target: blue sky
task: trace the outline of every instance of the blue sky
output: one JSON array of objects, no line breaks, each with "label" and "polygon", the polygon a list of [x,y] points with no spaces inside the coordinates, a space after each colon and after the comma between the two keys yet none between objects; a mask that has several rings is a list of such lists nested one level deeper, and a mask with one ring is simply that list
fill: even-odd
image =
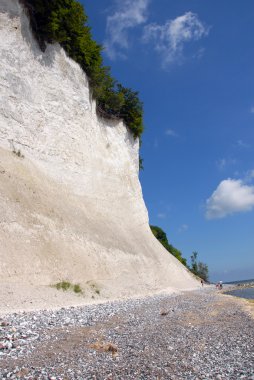
[{"label": "blue sky", "polygon": [[104,64],[111,66],[112,75],[124,85],[138,91],[144,104],[145,130],[142,141],[141,155],[144,160],[144,170],[140,175],[144,198],[149,212],[150,223],[164,228],[170,242],[179,249],[188,260],[193,251],[198,251],[199,260],[208,264],[212,281],[222,280],[227,281],[254,278],[254,74],[254,22],[254,0],[237,0],[174,0],[82,0],[92,28],[93,37],[104,46]]}]

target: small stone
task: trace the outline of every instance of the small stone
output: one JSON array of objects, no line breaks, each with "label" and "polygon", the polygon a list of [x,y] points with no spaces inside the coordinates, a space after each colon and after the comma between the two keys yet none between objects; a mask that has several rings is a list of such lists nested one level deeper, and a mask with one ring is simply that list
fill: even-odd
[{"label": "small stone", "polygon": [[3,327],[9,326],[9,322],[5,321],[2,321],[1,324],[2,328]]}]

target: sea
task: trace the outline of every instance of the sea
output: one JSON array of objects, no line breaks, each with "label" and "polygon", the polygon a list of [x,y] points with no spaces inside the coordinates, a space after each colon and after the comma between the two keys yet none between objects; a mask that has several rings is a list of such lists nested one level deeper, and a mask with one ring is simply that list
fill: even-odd
[{"label": "sea", "polygon": [[[254,299],[254,287],[245,287],[247,288],[243,288],[232,290],[225,293],[235,296],[247,299]],[[230,282],[224,284],[233,285],[237,285],[250,284],[254,284],[254,279],[251,279],[247,280],[238,281]]]}]

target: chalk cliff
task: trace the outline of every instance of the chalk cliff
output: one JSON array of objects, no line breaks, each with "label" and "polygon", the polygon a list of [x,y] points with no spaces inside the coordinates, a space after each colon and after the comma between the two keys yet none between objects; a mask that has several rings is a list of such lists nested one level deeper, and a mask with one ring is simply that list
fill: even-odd
[{"label": "chalk cliff", "polygon": [[114,122],[98,118],[95,111],[95,104],[91,99],[86,76],[77,64],[67,57],[60,45],[48,45],[44,54],[39,48],[30,30],[28,19],[18,0],[0,0],[0,211],[0,282],[41,284],[48,285],[64,279],[81,284],[84,288],[95,282],[105,297],[140,294],[166,288],[186,289],[197,286],[197,282],[181,264],[163,248],[150,231],[147,214],[138,177],[138,158],[139,142],[133,138],[122,122]]}]

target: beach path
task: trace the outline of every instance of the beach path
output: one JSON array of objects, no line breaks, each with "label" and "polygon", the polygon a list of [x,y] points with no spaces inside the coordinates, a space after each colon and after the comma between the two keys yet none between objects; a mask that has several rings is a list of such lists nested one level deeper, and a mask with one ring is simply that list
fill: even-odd
[{"label": "beach path", "polygon": [[0,321],[2,325],[0,332],[0,378],[23,379],[67,380],[76,379],[82,380],[89,379],[124,379],[143,380],[173,379],[177,380],[186,379],[224,379],[231,380],[245,379],[254,380],[254,320],[251,316],[251,305],[230,296],[223,295],[210,288],[173,295],[162,294],[153,297],[94,305],[59,309],[58,311],[45,311],[6,315]]}]

